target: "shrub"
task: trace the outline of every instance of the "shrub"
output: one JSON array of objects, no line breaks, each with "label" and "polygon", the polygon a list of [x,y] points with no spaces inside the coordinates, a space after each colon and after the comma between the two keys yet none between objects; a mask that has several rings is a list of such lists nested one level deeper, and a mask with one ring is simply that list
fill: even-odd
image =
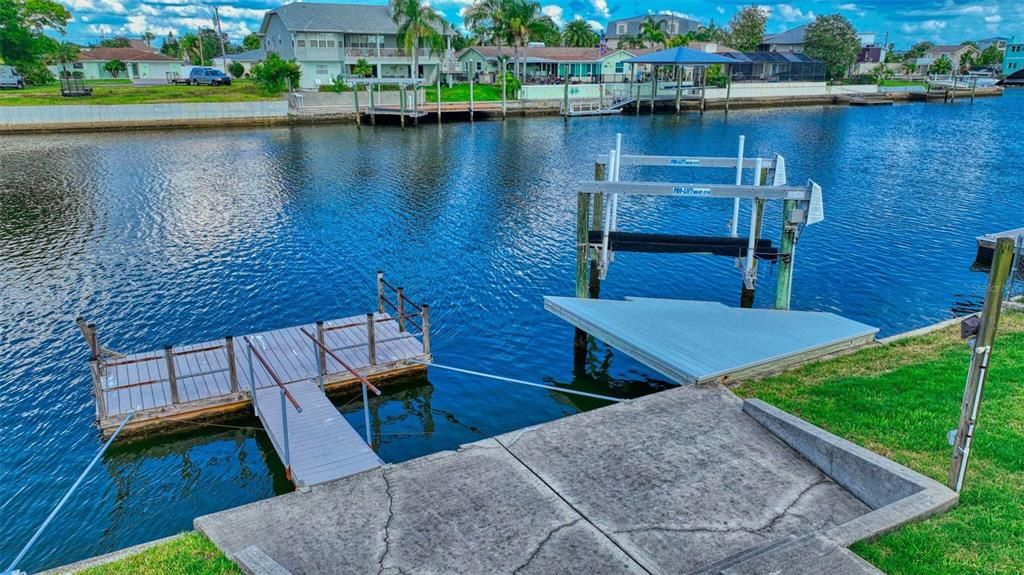
[{"label": "shrub", "polygon": [[116,59],[109,61],[105,63],[103,67],[106,71],[110,73],[113,78],[117,78],[120,72],[125,71],[127,68],[126,64],[123,61]]},{"label": "shrub", "polygon": [[[521,85],[519,81],[512,72],[506,72],[506,95],[508,99],[517,99]],[[500,90],[500,78],[498,86]]]},{"label": "shrub", "polygon": [[232,77],[237,79],[242,77],[245,73],[244,67],[241,63],[237,62],[232,62],[228,67],[228,71]]},{"label": "shrub", "polygon": [[725,87],[727,83],[727,77],[723,72],[721,64],[712,64],[707,67],[706,72],[706,85],[720,88]]},{"label": "shrub", "polygon": [[271,52],[264,61],[253,65],[250,72],[254,81],[264,94],[269,95],[282,94],[289,86],[293,88],[298,86],[301,75],[301,70],[298,64],[293,60],[284,60],[276,53]]}]

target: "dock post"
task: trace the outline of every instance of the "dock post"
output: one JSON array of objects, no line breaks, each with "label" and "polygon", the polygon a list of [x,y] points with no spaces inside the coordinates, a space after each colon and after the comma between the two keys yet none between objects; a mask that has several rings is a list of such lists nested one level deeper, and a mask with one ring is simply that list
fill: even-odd
[{"label": "dock post", "polygon": [[796,233],[797,229],[796,225],[790,222],[791,215],[796,206],[796,200],[785,200],[783,204],[783,227],[778,256],[779,260],[777,276],[775,304],[775,310],[789,310],[790,306],[794,263]]},{"label": "dock post", "polygon": [[403,130],[405,127],[405,117],[406,91],[404,85],[400,85],[399,88],[400,112],[400,123]]},{"label": "dock post", "polygon": [[90,360],[98,360],[101,355],[101,348],[98,342],[98,339],[96,327],[94,323],[86,323],[83,317],[78,317],[76,322],[85,339],[90,351]]},{"label": "dock post", "polygon": [[324,349],[326,347],[324,323],[323,320],[316,320],[316,337],[319,345],[314,345],[317,356],[319,380],[321,390],[324,390],[324,380],[326,373],[326,353]]},{"label": "dock post", "polygon": [[404,298],[404,287],[396,287],[396,297],[397,321],[400,334],[401,333],[405,332]]},{"label": "dock post", "polygon": [[369,400],[367,387],[365,380],[361,382],[362,392],[362,398],[364,409],[365,436],[367,445],[372,447],[372,443],[370,421]]},{"label": "dock post", "polygon": [[287,410],[288,406],[284,388],[280,388],[280,392],[282,425],[283,435],[282,433],[283,442],[284,460],[286,477],[290,482],[292,479],[292,474],[290,464],[290,444],[288,430]]},{"label": "dock post", "polygon": [[369,112],[371,120],[371,124],[375,126],[375,110],[374,87],[373,83],[368,84],[369,100]]},{"label": "dock post", "polygon": [[976,91],[977,82],[977,78],[972,79],[971,100],[972,105],[975,101]]},{"label": "dock post", "polygon": [[650,109],[652,116],[655,112],[655,102],[657,90],[657,66],[652,64],[651,90],[650,103]]},{"label": "dock post", "polygon": [[441,124],[442,114],[442,103],[440,67],[438,65],[437,78],[437,115],[438,123]]},{"label": "dock post", "polygon": [[371,313],[367,313],[367,334],[368,356],[369,365],[376,365],[377,363],[376,345],[375,336],[375,316]]},{"label": "dock post", "polygon": [[357,129],[361,129],[361,117],[358,92],[359,87],[357,83],[353,88],[355,111],[355,116],[357,127]]},{"label": "dock post", "polygon": [[676,74],[676,95],[675,99],[676,115],[679,115],[681,111],[681,69],[679,65],[676,65],[675,70]]},{"label": "dock post", "polygon": [[[589,269],[589,287],[587,296],[592,299],[599,299],[600,289],[600,275],[598,267],[597,251],[593,249],[589,251],[590,258]],[[603,231],[603,212],[604,194],[599,192],[595,194],[592,200],[593,206],[593,211],[592,228],[596,231]],[[606,164],[595,163],[595,181],[606,181]]]},{"label": "dock post", "polygon": [[165,357],[168,379],[168,383],[170,388],[172,404],[178,404],[180,400],[179,395],[179,391],[177,387],[174,354],[173,348],[170,344],[165,347]]},{"label": "dock post", "polygon": [[97,421],[105,418],[107,414],[105,400],[104,391],[102,381],[102,373],[101,360],[95,359],[89,362],[91,372],[93,381],[94,393],[97,406]]},{"label": "dock post", "polygon": [[246,350],[248,369],[248,376],[250,384],[250,390],[251,398],[256,414],[259,415],[257,402],[256,387],[254,375],[253,352],[252,344],[246,339]]},{"label": "dock post", "polygon": [[475,114],[474,83],[474,74],[470,71],[468,72],[469,80],[469,98],[470,96],[469,107],[470,119],[473,123]]},{"label": "dock post", "polygon": [[706,66],[701,69],[701,89],[700,110],[700,114],[703,115],[706,109]]},{"label": "dock post", "polygon": [[506,64],[503,62],[501,62],[502,88],[502,119],[505,119],[507,114],[507,73]]},{"label": "dock post", "polygon": [[[590,198],[588,193],[577,193],[577,215],[576,294],[576,298],[586,298],[588,294],[588,271]],[[585,356],[588,338],[585,331],[577,327],[574,332],[574,365],[581,366],[585,363]]]},{"label": "dock post", "polygon": [[[754,303],[757,270],[756,249],[757,241],[759,237],[764,208],[764,199],[760,197],[753,197],[751,203],[751,210],[747,250],[745,262],[740,302],[741,308],[752,308]],[[755,162],[754,179],[754,186],[761,186],[764,175],[761,158],[757,158]]]},{"label": "dock post", "polygon": [[1014,239],[1002,236],[997,241],[990,270],[987,290],[976,338],[971,344],[972,350],[958,428],[953,443],[953,451],[949,477],[949,487],[958,493],[961,491],[975,432],[980,404],[992,350],[996,335],[1005,286],[1015,252]]},{"label": "dock post", "polygon": [[430,330],[429,305],[423,304],[421,307],[422,334],[422,346],[424,355],[430,355],[431,353]]},{"label": "dock post", "polygon": [[570,79],[567,67],[566,69],[565,80],[564,84],[563,95],[563,113],[564,121],[568,122],[569,115],[570,111],[569,104],[569,85]]},{"label": "dock post", "polygon": [[731,77],[731,72],[727,79],[725,109],[725,113],[727,114],[729,113],[731,97],[731,86],[732,82]]},{"label": "dock post", "polygon": [[384,272],[379,270],[377,272],[377,309],[378,313],[385,313],[385,295]]},{"label": "dock post", "polygon": [[237,375],[237,370],[236,359],[234,351],[234,337],[228,334],[225,338],[225,352],[227,356],[230,389],[232,393],[239,393],[239,387]]}]

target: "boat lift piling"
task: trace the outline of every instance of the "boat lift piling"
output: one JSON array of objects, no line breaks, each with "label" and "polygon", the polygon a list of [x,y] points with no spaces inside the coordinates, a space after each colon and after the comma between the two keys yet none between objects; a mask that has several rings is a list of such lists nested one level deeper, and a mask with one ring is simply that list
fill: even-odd
[{"label": "boat lift piling", "polygon": [[[621,134],[617,134],[615,147],[596,159],[593,181],[582,182],[577,192],[577,238],[576,297],[598,299],[600,294],[600,282],[605,279],[616,250],[653,253],[697,253],[736,257],[743,274],[741,307],[753,307],[757,278],[757,263],[760,258],[779,262],[774,308],[787,311],[790,305],[794,256],[799,227],[824,220],[821,187],[810,180],[805,186],[787,186],[784,158],[778,154],[768,158],[744,156],[745,138],[741,135],[736,157],[654,156],[623,154]],[[686,198],[729,198],[734,201],[729,237],[684,236],[661,234],[619,232],[617,228],[619,195],[650,195]],[[669,167],[735,169],[735,184],[621,182],[621,165]],[[769,199],[783,202],[782,230],[778,247],[773,247],[771,239],[762,239],[765,204]],[[750,198],[751,206],[747,237],[738,237],[739,206],[742,198]],[[580,363],[585,357],[587,335],[579,328],[574,339],[575,359]],[[743,172],[748,169],[754,172],[752,184],[743,184]]]}]

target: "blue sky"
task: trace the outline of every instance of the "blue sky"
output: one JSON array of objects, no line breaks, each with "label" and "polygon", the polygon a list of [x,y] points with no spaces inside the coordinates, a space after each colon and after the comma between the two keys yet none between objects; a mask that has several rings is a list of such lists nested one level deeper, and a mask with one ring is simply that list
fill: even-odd
[{"label": "blue sky", "polygon": [[[1015,37],[1024,42],[1024,0],[790,0],[786,2],[766,2],[759,4],[770,11],[768,33],[774,33],[808,22],[818,15],[840,13],[848,17],[860,31],[875,32],[880,43],[888,32],[889,41],[903,48],[918,40],[955,44],[963,40],[998,36]],[[101,37],[121,34],[136,37],[148,30],[162,37],[172,30],[177,35],[202,26],[210,26],[212,18],[211,4],[188,0],[61,0],[72,12],[75,20],[69,25],[67,39],[80,43],[97,42]],[[576,17],[588,20],[596,27],[603,27],[609,19],[649,13],[673,13],[704,22],[726,23],[738,9],[750,4],[749,0],[550,0],[542,1],[543,10],[561,24]],[[224,30],[237,42],[247,33],[257,31],[264,12],[281,4],[279,0],[237,0],[229,3],[217,0]],[[461,22],[460,12],[473,0],[427,0],[456,24]]]}]

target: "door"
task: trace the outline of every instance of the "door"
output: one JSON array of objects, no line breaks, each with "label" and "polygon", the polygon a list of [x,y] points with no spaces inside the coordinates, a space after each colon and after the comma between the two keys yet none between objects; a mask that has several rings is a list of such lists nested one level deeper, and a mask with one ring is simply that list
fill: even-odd
[{"label": "door", "polygon": [[131,77],[134,79],[138,79],[140,77],[139,68],[139,64],[136,62],[132,62],[130,66]]}]

